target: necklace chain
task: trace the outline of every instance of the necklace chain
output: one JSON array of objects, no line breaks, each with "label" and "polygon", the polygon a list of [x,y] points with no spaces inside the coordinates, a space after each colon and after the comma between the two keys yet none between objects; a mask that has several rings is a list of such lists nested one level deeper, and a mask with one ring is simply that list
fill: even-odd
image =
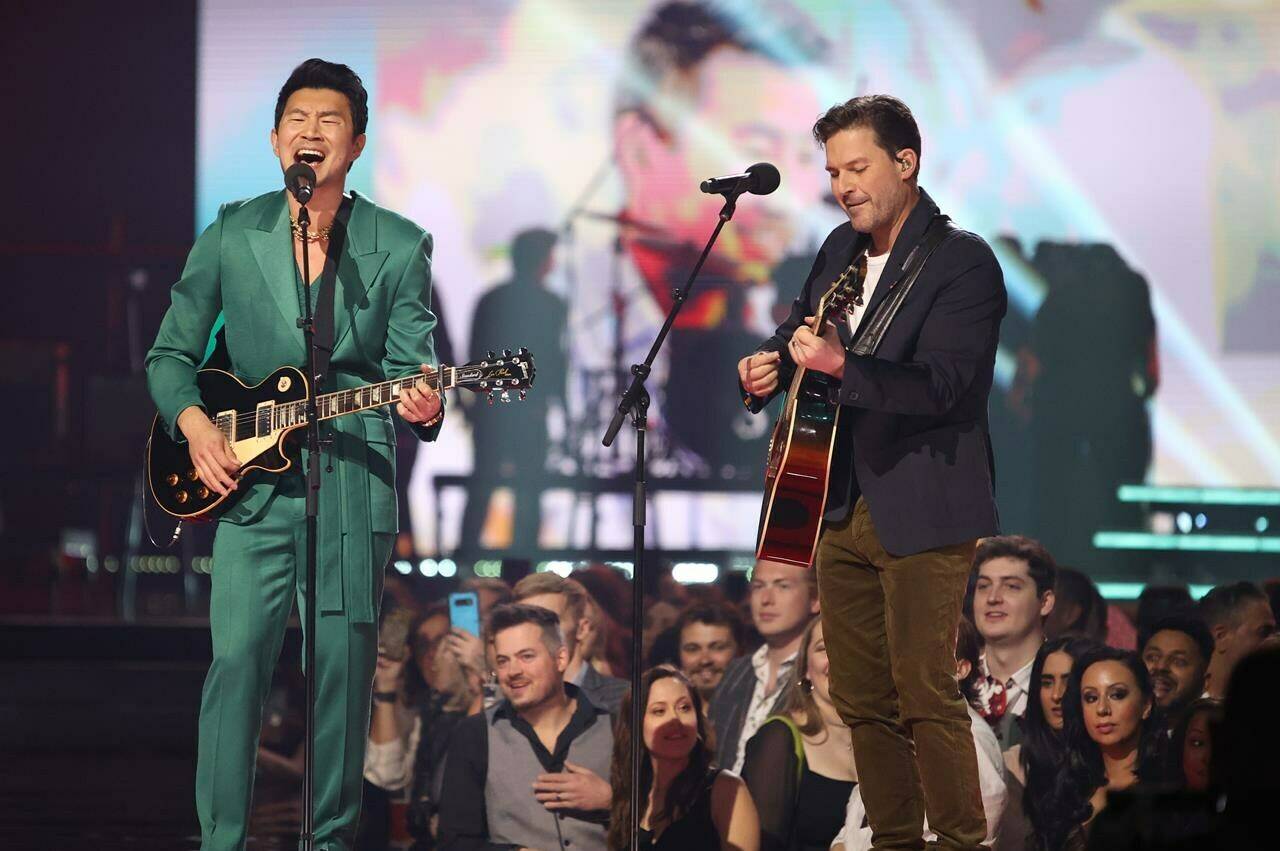
[{"label": "necklace chain", "polygon": [[[328,239],[332,230],[333,224],[330,224],[311,231],[307,235],[308,241],[318,241]],[[301,224],[295,219],[290,218],[290,225],[294,239],[300,241],[303,239],[303,232]]]}]

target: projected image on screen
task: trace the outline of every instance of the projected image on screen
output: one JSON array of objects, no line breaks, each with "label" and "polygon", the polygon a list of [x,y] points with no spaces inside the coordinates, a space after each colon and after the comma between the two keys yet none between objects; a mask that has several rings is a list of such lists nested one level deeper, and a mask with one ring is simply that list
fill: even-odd
[{"label": "projected image on screen", "polygon": [[1000,506],[1006,528],[1038,534],[1067,560],[1094,529],[1134,525],[1112,496],[1122,482],[1260,486],[1280,478],[1280,383],[1272,319],[1280,286],[1279,201],[1259,187],[1275,183],[1276,158],[1242,141],[1273,136],[1280,116],[1280,78],[1260,34],[1276,12],[1216,12],[1210,5],[1107,2],[963,2],[469,2],[275,3],[266,8],[211,0],[201,5],[198,228],[211,220],[220,202],[269,190],[280,180],[266,144],[275,92],[295,63],[314,54],[353,65],[372,93],[369,144],[348,185],[421,224],[435,235],[434,288],[441,359],[457,363],[493,350],[527,345],[539,364],[530,400],[479,412],[455,399],[439,443],[401,442],[406,512],[419,552],[626,549],[630,542],[631,436],[607,450],[599,444],[631,364],[641,360],[714,222],[721,200],[698,192],[700,180],[768,160],[783,174],[777,193],[742,200],[686,306],[652,377],[650,542],[672,549],[752,550],[771,419],[743,410],[733,365],[768,335],[801,287],[819,242],[840,220],[809,128],[827,105],[867,92],[892,92],[912,106],[923,133],[921,184],[960,225],[983,235],[998,251],[1010,296],[991,407]]}]

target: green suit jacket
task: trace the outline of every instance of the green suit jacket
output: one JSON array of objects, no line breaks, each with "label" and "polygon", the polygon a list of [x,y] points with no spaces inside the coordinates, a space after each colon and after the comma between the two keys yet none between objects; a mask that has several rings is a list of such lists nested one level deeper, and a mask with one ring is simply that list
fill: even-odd
[{"label": "green suit jacket", "polygon": [[[253,386],[283,364],[303,368],[306,358],[301,330],[296,325],[300,306],[285,190],[225,205],[194,245],[146,362],[149,390],[164,422],[176,437],[176,416],[189,405],[201,405],[195,378],[218,314],[225,316],[226,342],[234,374]],[[431,236],[411,222],[356,195],[338,267],[336,291],[321,292],[320,298],[334,297],[334,348],[323,392],[345,389],[417,372],[420,363],[436,365],[431,334],[437,320],[430,311]],[[321,432],[334,438],[321,459],[322,479],[319,522],[318,597],[320,613],[345,611],[354,622],[371,622],[376,616],[382,564],[373,564],[373,535],[397,533],[394,430],[389,409],[377,409],[324,421]],[[252,524],[270,510],[280,477],[253,471],[240,483],[241,495],[220,520],[243,525]],[[421,440],[434,440],[440,427],[414,429]]]}]

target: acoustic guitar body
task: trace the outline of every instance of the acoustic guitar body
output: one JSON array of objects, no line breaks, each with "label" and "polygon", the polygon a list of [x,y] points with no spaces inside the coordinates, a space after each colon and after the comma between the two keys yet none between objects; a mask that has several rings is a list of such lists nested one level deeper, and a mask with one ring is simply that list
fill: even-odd
[{"label": "acoustic guitar body", "polygon": [[800,370],[806,374],[796,376],[770,443],[766,472],[765,490],[756,557],[806,567],[813,565],[826,502],[830,465],[839,417],[839,407],[828,403],[827,390],[831,385],[826,376]]}]

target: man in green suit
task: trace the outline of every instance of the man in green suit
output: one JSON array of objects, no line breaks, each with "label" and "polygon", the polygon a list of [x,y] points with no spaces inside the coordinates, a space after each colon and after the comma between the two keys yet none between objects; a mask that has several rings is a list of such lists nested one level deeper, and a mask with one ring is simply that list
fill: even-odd
[{"label": "man in green suit", "polygon": [[[225,318],[226,342],[233,372],[246,384],[256,384],[282,364],[303,367],[307,359],[297,321],[304,297],[333,300],[334,347],[322,392],[355,387],[435,367],[430,306],[431,237],[416,225],[344,189],[346,174],[364,147],[368,97],[358,76],[349,67],[312,59],[297,67],[279,94],[270,143],[283,168],[309,161],[318,176],[309,208],[313,238],[308,259],[314,282],[301,281],[301,238],[294,234],[298,205],[284,190],[225,205],[194,246],[146,362],[149,390],[167,427],[186,438],[201,481],[218,494],[239,490],[238,498],[220,519],[214,547],[210,617],[214,656],[204,687],[200,717],[196,795],[204,851],[245,846],[262,710],[294,597],[302,608],[305,579],[305,484],[300,463],[282,475],[237,474],[241,462],[202,406],[195,375],[219,313]],[[315,848],[350,850],[357,826],[383,573],[397,528],[393,426],[388,411],[376,409],[324,421],[321,432],[332,439],[322,450],[317,588]],[[396,409],[423,441],[435,439],[443,413],[442,399],[435,392],[410,389],[401,396]],[[346,232],[333,259],[337,276],[321,275],[330,246],[329,233],[341,208],[349,208]]]}]

